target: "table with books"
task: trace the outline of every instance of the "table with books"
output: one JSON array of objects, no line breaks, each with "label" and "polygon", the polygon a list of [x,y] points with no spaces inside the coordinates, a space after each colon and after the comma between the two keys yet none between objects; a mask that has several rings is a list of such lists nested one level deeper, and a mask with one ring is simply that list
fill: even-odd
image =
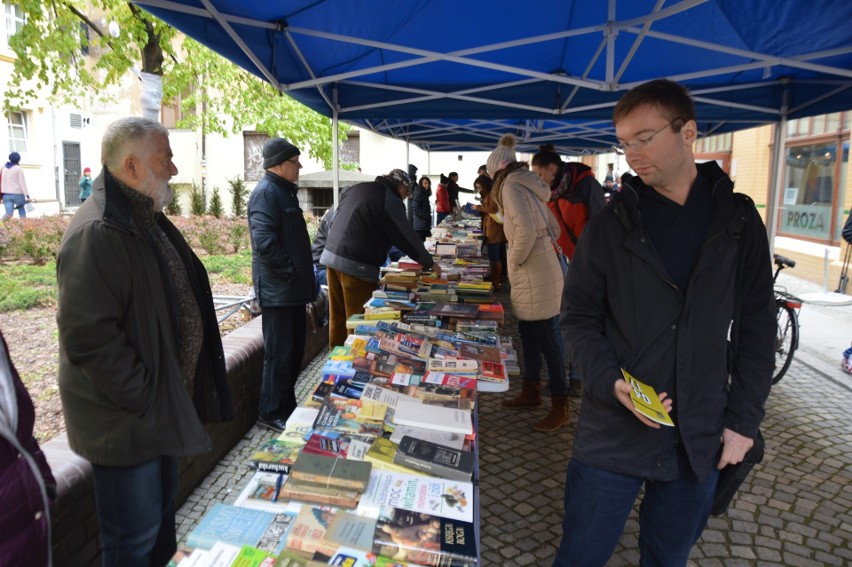
[{"label": "table with books", "polygon": [[[494,300],[479,258],[463,249],[465,241],[446,238],[430,244],[441,258],[442,278],[432,277],[405,259],[383,271],[381,284],[365,307],[365,314],[346,322],[352,331],[344,345],[331,349],[311,394],[288,419],[284,433],[271,437],[253,451],[246,464],[256,469],[233,504],[215,503],[189,534],[173,563],[186,567],[201,565],[300,565],[395,566],[442,565],[468,567],[479,566],[478,458],[476,406],[478,392],[506,390],[511,367],[517,364],[509,339],[501,338],[502,306]],[[444,254],[450,243],[454,245],[453,254]]]}]

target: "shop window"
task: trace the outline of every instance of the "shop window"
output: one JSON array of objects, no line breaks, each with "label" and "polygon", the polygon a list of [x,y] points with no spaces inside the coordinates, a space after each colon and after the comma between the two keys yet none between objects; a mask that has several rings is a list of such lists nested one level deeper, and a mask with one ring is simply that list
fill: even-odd
[{"label": "shop window", "polygon": [[831,224],[838,158],[845,162],[848,158],[848,149],[844,148],[838,157],[836,141],[818,144],[787,147],[785,154],[785,181],[780,212],[779,231],[788,235],[806,237],[821,240],[829,240],[831,235]]}]

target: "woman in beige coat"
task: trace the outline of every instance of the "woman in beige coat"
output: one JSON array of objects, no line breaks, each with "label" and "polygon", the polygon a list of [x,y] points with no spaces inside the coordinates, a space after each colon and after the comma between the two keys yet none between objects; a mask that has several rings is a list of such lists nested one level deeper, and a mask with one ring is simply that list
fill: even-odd
[{"label": "woman in beige coat", "polygon": [[513,312],[518,320],[523,351],[525,372],[521,393],[515,398],[502,401],[500,406],[509,409],[521,409],[541,406],[541,383],[542,357],[547,365],[552,407],[547,417],[533,427],[538,431],[556,431],[568,422],[568,388],[564,365],[564,348],[558,326],[558,317],[563,286],[563,275],[551,240],[550,229],[557,238],[560,232],[559,224],[547,207],[551,189],[534,173],[529,170],[526,163],[516,162],[514,152],[515,138],[509,134],[501,138],[499,147],[489,156],[487,166],[494,179],[493,194],[503,216],[503,228],[508,241],[507,259]]}]

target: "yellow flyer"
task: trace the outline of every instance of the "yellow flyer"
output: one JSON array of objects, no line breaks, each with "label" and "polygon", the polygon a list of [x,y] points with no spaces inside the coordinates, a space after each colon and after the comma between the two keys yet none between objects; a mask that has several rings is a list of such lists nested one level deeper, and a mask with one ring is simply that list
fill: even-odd
[{"label": "yellow flyer", "polygon": [[632,388],[631,397],[634,406],[638,412],[655,422],[668,426],[674,427],[675,425],[668,414],[658,396],[654,388],[638,380],[625,370],[621,369],[624,378]]}]

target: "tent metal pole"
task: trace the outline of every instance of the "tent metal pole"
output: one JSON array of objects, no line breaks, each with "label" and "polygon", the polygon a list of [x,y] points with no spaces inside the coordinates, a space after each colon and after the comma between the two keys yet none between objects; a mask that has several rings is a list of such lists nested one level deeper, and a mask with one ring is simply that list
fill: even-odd
[{"label": "tent metal pole", "polygon": [[777,223],[778,213],[780,209],[779,198],[782,192],[781,184],[786,160],[784,159],[785,151],[784,145],[787,127],[787,117],[789,110],[789,89],[785,80],[780,116],[778,121],[775,125],[775,129],[773,137],[773,147],[770,172],[770,188],[767,201],[766,214],[766,226],[770,250],[774,252],[774,240],[777,233]]},{"label": "tent metal pole", "polygon": [[334,104],[332,108],[332,132],[333,154],[332,166],[333,172],[332,178],[333,188],[333,203],[336,211],[339,204],[340,167],[339,160],[339,120],[337,108],[337,96],[338,94],[336,85],[333,90]]}]

